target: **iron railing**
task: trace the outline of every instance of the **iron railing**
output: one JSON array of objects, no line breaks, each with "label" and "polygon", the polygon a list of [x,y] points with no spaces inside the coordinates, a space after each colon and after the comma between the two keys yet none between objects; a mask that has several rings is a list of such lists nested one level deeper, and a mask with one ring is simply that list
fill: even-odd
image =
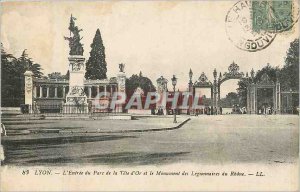
[{"label": "iron railing", "polygon": [[59,105],[33,105],[23,104],[20,106],[20,110],[22,114],[109,114],[126,113],[126,111],[121,109],[100,108],[96,105],[88,105],[84,104],[72,105],[67,104]]}]

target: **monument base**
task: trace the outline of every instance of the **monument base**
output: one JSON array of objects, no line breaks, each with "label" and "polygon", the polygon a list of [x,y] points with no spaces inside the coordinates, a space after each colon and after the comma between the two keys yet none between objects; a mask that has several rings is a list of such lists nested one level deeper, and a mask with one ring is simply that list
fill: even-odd
[{"label": "monument base", "polygon": [[111,112],[110,109],[110,101],[108,97],[104,97],[102,98],[96,98],[88,99],[88,102],[91,106],[92,104],[92,112],[95,113],[107,112]]},{"label": "monument base", "polygon": [[87,102],[87,97],[85,96],[67,96],[66,98],[66,102],[63,106],[63,113],[67,113],[68,114],[73,113],[78,114],[89,113],[90,110],[88,105]]},{"label": "monument base", "polygon": [[75,105],[69,104],[64,104],[63,107],[63,113],[68,114],[85,114],[89,113],[89,106],[86,104]]}]

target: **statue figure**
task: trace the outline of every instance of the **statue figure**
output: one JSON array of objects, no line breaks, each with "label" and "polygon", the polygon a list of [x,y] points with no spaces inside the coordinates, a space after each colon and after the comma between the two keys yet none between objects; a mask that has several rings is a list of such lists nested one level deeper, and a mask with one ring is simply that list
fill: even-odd
[{"label": "statue figure", "polygon": [[124,72],[125,64],[121,63],[120,65],[119,63],[119,72]]},{"label": "statue figure", "polygon": [[[63,37],[66,38],[64,39],[69,41],[69,45],[70,49],[69,55],[80,55],[82,56],[84,51],[83,46],[84,45],[80,43],[80,41],[82,38],[79,33],[80,31],[81,33],[82,29],[78,29],[78,28],[75,24],[74,20],[76,20],[76,18],[71,15],[70,21],[70,25],[68,29],[70,30],[70,37]],[[73,37],[72,35],[73,33]]]}]

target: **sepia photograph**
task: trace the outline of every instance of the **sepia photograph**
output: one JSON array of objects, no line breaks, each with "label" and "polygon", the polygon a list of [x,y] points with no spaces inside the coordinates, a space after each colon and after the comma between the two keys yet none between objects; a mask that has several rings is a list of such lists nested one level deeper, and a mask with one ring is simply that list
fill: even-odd
[{"label": "sepia photograph", "polygon": [[58,1],[52,0],[24,1],[0,1],[1,79],[1,139],[0,156],[1,164],[0,191],[299,191],[299,2],[295,0],[243,0],[213,1],[203,0],[173,1],[157,0],[131,1],[127,0],[115,1]]}]

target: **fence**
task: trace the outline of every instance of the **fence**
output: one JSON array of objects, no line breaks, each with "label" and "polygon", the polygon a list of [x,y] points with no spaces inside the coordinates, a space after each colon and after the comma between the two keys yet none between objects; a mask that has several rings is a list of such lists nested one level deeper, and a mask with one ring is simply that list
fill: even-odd
[{"label": "fence", "polygon": [[127,111],[120,109],[100,108],[96,105],[89,105],[85,104],[71,105],[64,104],[56,105],[35,105],[21,104],[20,109],[22,114],[98,114],[96,113],[103,114],[111,114],[124,113]]}]

